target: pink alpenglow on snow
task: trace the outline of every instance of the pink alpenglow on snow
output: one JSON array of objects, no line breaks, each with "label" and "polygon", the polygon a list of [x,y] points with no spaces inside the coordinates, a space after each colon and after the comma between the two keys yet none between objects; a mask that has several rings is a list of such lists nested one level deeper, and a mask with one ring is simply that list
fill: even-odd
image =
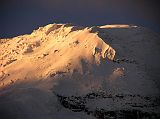
[{"label": "pink alpenglow on snow", "polygon": [[112,118],[120,117],[135,118],[141,117],[145,118],[156,117],[156,118],[160,117],[159,109],[160,111],[160,106],[156,100],[159,100],[160,86],[159,75],[160,68],[159,64],[160,58],[159,54],[160,36],[145,28],[133,25],[119,25],[121,24],[89,27],[76,26],[71,24],[51,24],[41,27],[29,34],[19,36],[12,38],[0,39],[0,118],[11,119],[11,118],[20,119],[64,119],[64,117],[67,119],[105,119],[105,117]]}]

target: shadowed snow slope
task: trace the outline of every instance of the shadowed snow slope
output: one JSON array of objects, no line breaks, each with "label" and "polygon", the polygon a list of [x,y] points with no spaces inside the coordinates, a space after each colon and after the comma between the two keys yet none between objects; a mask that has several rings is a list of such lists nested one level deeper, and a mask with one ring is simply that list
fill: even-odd
[{"label": "shadowed snow slope", "polygon": [[[109,25],[89,27],[75,26],[71,24],[50,24],[33,31],[31,34],[19,36],[8,39],[0,39],[0,117],[8,119],[12,118],[19,119],[30,119],[34,118],[41,119],[63,119],[64,117],[70,119],[85,119],[105,118],[108,114],[108,112],[97,111],[97,109],[101,109],[115,112],[116,116],[111,114],[108,118],[117,117],[120,110],[139,110],[135,113],[139,116],[132,118],[137,118],[145,113],[151,114],[157,118],[160,116],[157,110],[159,110],[160,106],[155,100],[159,99],[160,75],[159,73],[160,69],[159,63],[160,59],[160,36],[145,28],[131,25]],[[99,97],[93,96],[92,100],[87,96],[92,93],[97,94]],[[149,101],[144,98],[149,97]],[[124,97],[123,101],[120,97]],[[69,98],[72,97],[72,102]]]}]

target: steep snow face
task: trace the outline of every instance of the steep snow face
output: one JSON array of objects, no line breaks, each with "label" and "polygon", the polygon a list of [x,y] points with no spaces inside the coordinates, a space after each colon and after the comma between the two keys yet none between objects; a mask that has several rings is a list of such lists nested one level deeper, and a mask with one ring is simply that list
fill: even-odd
[{"label": "steep snow face", "polygon": [[[126,81],[125,82],[129,87],[125,89],[133,88],[130,90],[138,92],[142,91],[143,95],[145,91],[148,94],[159,93],[159,89],[156,87],[160,87],[160,82],[159,80],[160,76],[158,72],[160,71],[160,66],[158,65],[160,60],[160,46],[159,48],[160,42],[160,37],[158,34],[154,33],[148,29],[141,27],[132,26],[132,25],[128,26],[128,29],[126,26],[121,28],[120,26],[116,27],[118,25],[109,25],[111,26],[106,28],[104,25],[103,28],[99,29],[99,35],[104,41],[108,41],[108,45],[109,44],[116,50],[116,54],[115,58],[119,68],[120,66],[124,67]],[[158,89],[156,92],[155,88],[157,88]],[[153,87],[150,86],[152,85]]]},{"label": "steep snow face", "polygon": [[[98,119],[102,119],[106,117],[111,118],[131,116],[126,118],[136,118],[143,117],[149,118],[153,116],[158,117],[160,116],[158,110],[160,109],[159,100],[160,86],[159,75],[160,68],[159,64],[160,58],[160,51],[159,47],[160,43],[160,36],[145,28],[132,25],[110,25],[87,27],[76,26],[69,24],[50,24],[33,31],[31,34],[19,36],[9,39],[0,39],[0,111],[0,117],[12,118],[14,117],[28,119],[34,118],[45,119],[43,118],[50,119],[54,118],[59,119],[67,118]],[[22,114],[18,111],[22,109]]]}]

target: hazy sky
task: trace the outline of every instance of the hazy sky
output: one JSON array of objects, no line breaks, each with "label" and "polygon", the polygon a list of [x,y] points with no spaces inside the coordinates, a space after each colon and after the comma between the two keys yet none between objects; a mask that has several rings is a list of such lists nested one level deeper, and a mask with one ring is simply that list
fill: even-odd
[{"label": "hazy sky", "polygon": [[7,37],[11,37],[27,33],[31,33],[35,29],[41,26],[51,23],[72,23],[82,25],[92,25],[115,24],[121,23],[126,24],[133,24],[147,27],[159,33],[160,33],[160,11],[158,7],[160,7],[158,0],[2,0],[0,3],[0,38]]}]

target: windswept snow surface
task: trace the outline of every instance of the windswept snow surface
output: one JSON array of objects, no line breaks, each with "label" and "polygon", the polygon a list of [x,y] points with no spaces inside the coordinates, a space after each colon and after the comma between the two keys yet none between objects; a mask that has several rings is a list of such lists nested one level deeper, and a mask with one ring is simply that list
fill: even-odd
[{"label": "windswept snow surface", "polygon": [[133,25],[110,25],[87,27],[77,26],[70,24],[50,24],[33,31],[31,34],[14,37],[9,39],[0,39],[0,118],[7,119],[55,119],[88,119],[139,118],[160,118],[160,96],[159,98],[160,92],[160,67],[159,63],[160,59],[160,36],[145,28]]}]

